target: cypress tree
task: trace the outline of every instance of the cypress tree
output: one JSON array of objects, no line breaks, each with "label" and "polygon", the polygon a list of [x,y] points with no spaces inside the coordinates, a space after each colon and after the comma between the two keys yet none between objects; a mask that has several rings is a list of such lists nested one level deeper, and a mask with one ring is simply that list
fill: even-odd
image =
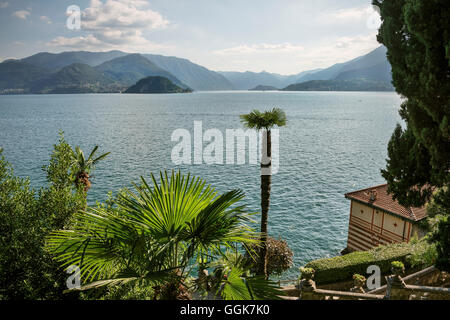
[{"label": "cypress tree", "polygon": [[389,185],[389,190],[400,203],[406,206],[420,206],[430,199],[434,188],[448,187],[450,183],[450,131],[449,127],[450,111],[450,4],[448,0],[374,0],[373,4],[379,7],[382,21],[377,40],[387,47],[387,57],[392,67],[393,84],[397,92],[406,98],[401,107],[400,113],[406,124],[406,129],[397,127],[389,144],[387,166],[381,173]]}]

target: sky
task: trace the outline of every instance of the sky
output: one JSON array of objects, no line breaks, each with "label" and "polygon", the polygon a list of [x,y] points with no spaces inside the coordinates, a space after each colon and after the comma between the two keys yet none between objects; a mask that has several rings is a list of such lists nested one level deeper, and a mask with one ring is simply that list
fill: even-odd
[{"label": "sky", "polygon": [[152,0],[0,0],[0,61],[12,58],[19,59],[40,52],[85,51],[100,51],[119,50],[135,53],[153,53],[185,58],[215,71],[263,71],[289,75],[308,70],[327,67],[333,64],[349,60],[369,52],[381,45],[376,40],[379,16],[369,0]]}]

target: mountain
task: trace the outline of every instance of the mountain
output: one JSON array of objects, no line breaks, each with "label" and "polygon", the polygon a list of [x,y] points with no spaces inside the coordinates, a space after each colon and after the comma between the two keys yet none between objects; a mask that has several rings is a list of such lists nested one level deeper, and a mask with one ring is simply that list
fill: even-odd
[{"label": "mountain", "polygon": [[167,78],[177,85],[183,88],[188,88],[188,86],[182,83],[182,82],[169,72],[161,68],[140,54],[130,54],[103,63],[95,68],[106,74],[116,81],[128,86],[135,84],[140,79],[150,76],[161,76]]},{"label": "mountain", "polygon": [[[92,52],[80,51],[55,54],[43,52],[20,60],[8,60],[0,63],[0,94],[16,93],[69,92],[119,92],[131,86],[141,79],[150,76],[159,76],[167,78],[176,85],[182,88],[191,88],[195,90],[228,90],[232,89],[247,90],[260,86],[265,86],[277,88],[285,88],[290,85],[315,80],[369,80],[375,82],[383,82],[387,84],[393,89],[391,82],[391,68],[386,58],[386,47],[381,47],[365,55],[344,63],[336,64],[326,69],[311,70],[288,76],[265,72],[258,73],[250,72],[215,72],[193,63],[185,59],[155,55],[128,54],[120,51],[100,52]],[[347,83],[340,86],[345,87]]]},{"label": "mountain", "polygon": [[285,80],[288,81],[290,83],[295,83],[301,81],[301,80],[303,77],[323,70],[322,68],[318,68],[318,69],[309,70],[301,72],[299,74],[291,76],[290,76]]},{"label": "mountain", "polygon": [[188,60],[175,57],[161,56],[163,55],[144,54],[142,55],[161,68],[168,71],[181,81],[193,89],[201,91],[222,90],[233,90],[233,85],[224,76],[219,73],[209,70],[206,68],[192,62]]},{"label": "mountain", "polygon": [[269,73],[264,71],[259,73],[251,72],[250,71],[244,72],[230,72],[224,71],[218,72],[227,78],[231,82],[235,89],[240,90],[250,90],[255,87],[259,85],[281,88],[285,87],[290,84],[297,82],[297,78],[298,79],[307,74],[316,72],[322,69],[314,69],[316,70],[305,71],[299,74],[287,76],[274,73]]},{"label": "mountain", "polygon": [[138,81],[137,83],[126,90],[125,93],[145,93],[149,94],[174,93],[185,93],[192,92],[192,90],[182,88],[176,85],[167,78],[159,76],[150,76],[152,77],[147,77]]},{"label": "mountain", "polygon": [[7,60],[0,64],[0,93],[30,93],[30,87],[35,81],[39,81],[49,77],[51,72],[43,68],[26,63],[21,61],[15,60]]},{"label": "mountain", "polygon": [[23,59],[20,61],[33,65],[38,66],[45,69],[55,72],[67,66],[77,63],[86,64],[90,66],[96,66],[110,60],[127,55],[128,54],[120,51],[98,52],[77,51],[75,52],[64,52],[57,54],[45,52],[39,53]]},{"label": "mountain", "polygon": [[283,91],[392,91],[392,86],[388,83],[383,81],[364,79],[352,79],[350,80],[312,80],[296,84],[291,85],[281,90]]},{"label": "mountain", "polygon": [[372,80],[378,80],[391,82],[391,67],[387,59],[386,54],[387,50],[385,46],[381,46],[367,54],[343,63],[339,63],[320,71],[304,75],[297,80],[297,82],[304,82],[312,80],[352,79],[362,78]]},{"label": "mountain", "polygon": [[235,89],[240,90],[248,90],[256,86],[260,85],[264,85],[278,87],[283,87],[281,78],[278,75],[265,72],[258,73],[252,72],[246,71],[248,72],[219,72],[224,76],[230,81]]},{"label": "mountain", "polygon": [[279,90],[278,88],[270,86],[259,85],[251,89],[248,90],[250,91],[275,91]]},{"label": "mountain", "polygon": [[31,86],[31,92],[36,93],[88,93],[111,92],[117,92],[121,88],[120,84],[116,83],[113,79],[106,74],[86,64],[75,63],[61,69],[61,70],[53,74],[48,78],[33,82]]},{"label": "mountain", "polygon": [[386,56],[387,50],[383,45],[367,54],[344,63],[340,63],[323,70],[305,75],[298,79],[296,83],[287,87],[282,90],[289,91],[317,90],[321,91],[325,90],[344,91],[395,91],[392,82],[391,67]]},{"label": "mountain", "polygon": [[64,53],[59,55],[45,54],[40,54],[21,60],[11,60],[0,63],[0,93],[76,93],[121,92],[143,78],[150,76],[163,76],[182,88],[189,88],[169,72],[159,67],[140,54],[127,54],[104,62],[97,66],[92,66],[88,64],[77,62],[67,65],[56,71],[56,66],[64,65],[73,60],[83,60],[93,64],[113,56],[123,54],[116,51],[107,53],[90,53],[86,52]]},{"label": "mountain", "polygon": [[[233,86],[224,76],[216,72],[207,69],[186,59],[149,54],[142,55],[160,68],[165,70],[171,74],[187,86],[196,90],[232,90]],[[86,64],[92,67],[98,66],[114,59],[126,56],[130,54],[120,51],[99,52],[77,51],[72,52],[52,53],[45,52],[39,53],[19,61],[45,69],[52,73],[55,73],[63,68],[76,63]],[[130,85],[138,80],[133,77],[133,81],[130,79],[126,82]]]},{"label": "mountain", "polygon": [[381,63],[376,65],[365,68],[344,71],[338,74],[335,78],[337,80],[360,79],[366,79],[379,81],[383,81],[389,84],[392,80],[391,72],[391,68],[390,64],[386,63]]},{"label": "mountain", "polygon": [[141,79],[151,76],[160,76],[168,79],[179,87],[185,88],[189,88],[169,72],[159,67],[140,54],[128,54],[105,62],[95,67],[86,64],[76,63],[70,65],[63,68],[44,81],[40,81],[33,84],[32,92],[41,93],[89,93],[112,92],[120,92],[131,86]]},{"label": "mountain", "polygon": [[233,84],[236,89],[243,90],[248,90],[259,85],[283,88],[291,84],[301,83],[313,80],[345,80],[362,79],[386,82],[393,89],[392,85],[390,85],[391,79],[391,67],[386,57],[387,48],[381,46],[367,54],[343,63],[339,63],[324,69],[309,70],[295,75],[285,76],[277,74],[264,72],[259,73],[249,72],[219,72],[223,75]]}]

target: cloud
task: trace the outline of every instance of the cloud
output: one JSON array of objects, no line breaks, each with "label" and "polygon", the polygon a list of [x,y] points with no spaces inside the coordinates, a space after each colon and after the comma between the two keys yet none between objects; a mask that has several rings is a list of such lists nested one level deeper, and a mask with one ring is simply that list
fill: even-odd
[{"label": "cloud", "polygon": [[[62,47],[79,50],[106,51],[116,49],[131,52],[142,52],[148,53],[157,50],[167,49],[169,47],[151,42],[141,35],[137,35],[132,32],[131,31],[127,37],[127,33],[123,31],[117,31],[117,33],[111,34],[106,33],[94,35],[92,33],[85,36],[71,37],[66,37],[60,36],[47,43],[48,46],[58,47]],[[116,36],[120,33],[123,36]]]},{"label": "cloud", "polygon": [[89,36],[70,37],[72,38],[63,37],[61,36],[54,39],[49,43],[50,45],[55,46],[74,48],[78,48],[82,47],[89,48],[96,47],[102,44],[102,42],[92,35],[87,35]]},{"label": "cloud", "polygon": [[22,10],[18,11],[15,11],[12,15],[15,17],[25,20],[27,20],[28,16],[31,15],[31,12],[26,10]]},{"label": "cloud", "polygon": [[351,37],[340,37],[333,40],[328,43],[316,47],[308,52],[308,54],[302,57],[310,67],[325,67],[330,66],[336,63],[344,62],[362,55],[366,54],[380,46],[376,39],[377,32],[374,32],[368,35],[363,35]]},{"label": "cloud", "polygon": [[[251,71],[258,72],[267,69],[269,60],[271,68],[285,74],[295,74],[301,71],[327,67],[337,63],[344,62],[367,53],[381,45],[376,40],[376,31],[368,35],[363,35],[351,37],[340,37],[330,38],[325,41],[305,47],[295,44],[288,43],[272,44],[260,43],[262,44],[246,44],[214,51],[213,54],[219,58],[218,63],[223,59],[223,55],[227,57],[226,62],[234,64],[236,71]],[[212,67],[216,69],[221,67]]]},{"label": "cloud", "polygon": [[82,12],[82,28],[89,31],[101,31],[115,29],[154,29],[166,27],[169,22],[158,12],[144,8],[149,4],[145,1],[139,0],[108,0],[104,3],[99,0],[91,0],[91,6]]},{"label": "cloud", "polygon": [[336,20],[353,20],[358,19],[367,18],[368,14],[368,7],[360,8],[362,7],[358,7],[356,8],[351,8],[341,9],[337,11],[333,12],[329,12],[324,14],[324,17],[329,19]]},{"label": "cloud", "polygon": [[371,30],[376,30],[380,27],[381,23],[380,10],[378,6],[370,6],[341,9],[336,11],[330,12],[326,12],[321,14],[318,19],[319,23],[324,24],[344,24],[365,27]]},{"label": "cloud", "polygon": [[3,9],[9,7],[9,3],[7,2],[0,2],[0,9]]},{"label": "cloud", "polygon": [[214,54],[225,55],[230,55],[253,54],[257,54],[278,53],[287,53],[287,52],[291,53],[305,50],[303,46],[294,45],[290,43],[273,44],[261,43],[262,44],[242,45],[215,51]]},{"label": "cloud", "polygon": [[101,50],[119,48],[123,50],[151,50],[162,47],[151,42],[145,37],[144,33],[150,30],[161,29],[167,27],[170,23],[161,14],[148,8],[148,2],[141,0],[108,0],[104,1],[96,0],[91,0],[90,6],[81,12],[81,30],[89,34],[70,38],[64,37],[58,37],[52,40],[48,45],[57,46],[62,46],[74,48],[103,49]]},{"label": "cloud", "polygon": [[41,16],[40,19],[42,21],[48,23],[46,24],[51,24],[52,22],[50,18],[46,16]]}]

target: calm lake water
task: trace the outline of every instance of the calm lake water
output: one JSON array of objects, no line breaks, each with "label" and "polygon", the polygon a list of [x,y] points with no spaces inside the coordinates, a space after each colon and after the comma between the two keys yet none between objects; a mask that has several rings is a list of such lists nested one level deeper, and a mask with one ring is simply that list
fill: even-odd
[{"label": "calm lake water", "polygon": [[59,130],[63,130],[67,141],[73,145],[78,145],[88,153],[96,144],[103,151],[110,151],[111,155],[97,166],[89,199],[91,203],[97,200],[104,201],[108,192],[131,186],[131,182],[137,182],[140,176],[149,177],[149,173],[169,169],[179,169],[200,176],[223,192],[236,188],[244,190],[246,194],[245,202],[251,210],[259,211],[260,195],[259,167],[255,165],[174,165],[171,160],[171,152],[176,143],[171,141],[172,132],[180,127],[193,132],[194,121],[203,121],[203,130],[214,128],[222,130],[243,128],[238,116],[257,108],[262,110],[277,107],[284,108],[288,117],[288,126],[280,130],[280,165],[278,174],[273,176],[269,227],[270,236],[286,238],[295,254],[295,267],[283,277],[296,278],[300,266],[313,259],[336,255],[345,247],[350,203],[343,197],[346,192],[383,183],[379,170],[385,166],[387,143],[399,119],[398,110],[402,99],[395,93],[347,92],[201,92],[190,94],[164,95],[48,95],[0,96],[0,147],[4,147],[4,155],[12,164],[17,175],[30,178],[34,187],[45,185],[45,176],[41,168],[48,161],[53,144],[57,143]]}]

